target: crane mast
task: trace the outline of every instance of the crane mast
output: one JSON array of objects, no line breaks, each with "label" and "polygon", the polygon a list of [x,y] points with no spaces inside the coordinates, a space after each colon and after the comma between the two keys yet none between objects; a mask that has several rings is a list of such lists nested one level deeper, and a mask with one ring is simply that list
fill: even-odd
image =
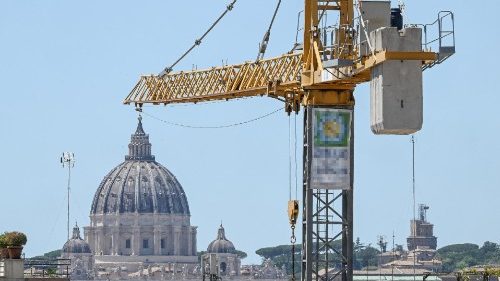
[{"label": "crane mast", "polygon": [[[442,30],[443,21],[452,12],[438,16],[439,44],[438,53],[432,50],[427,39],[422,43],[417,29],[400,30],[395,28],[368,32],[354,26],[356,20],[364,27],[371,23],[360,15],[355,20],[355,7],[359,12],[363,1],[343,0],[304,0],[303,49],[289,52],[279,57],[201,70],[173,72],[165,74],[140,76],[139,81],[123,102],[140,108],[146,103],[157,104],[194,103],[218,100],[226,100],[246,97],[267,96],[283,101],[288,114],[304,109],[303,189],[302,206],[302,280],[332,280],[341,277],[342,281],[353,281],[353,207],[354,155],[354,90],[356,85],[370,81],[377,110],[381,111],[380,116],[391,119],[385,107],[390,101],[384,95],[385,88],[384,75],[387,71],[399,72],[399,68],[407,68],[416,75],[409,80],[420,77],[422,70],[442,62],[454,53],[454,29],[448,33]],[[371,127],[375,133],[398,134],[408,134],[420,130],[419,124],[405,128],[406,123],[394,129],[390,119],[380,121]],[[325,14],[332,11],[338,12],[338,24],[331,33],[334,38],[328,47],[322,37],[326,31],[319,28]],[[388,35],[395,37],[391,40],[401,40],[403,48],[384,45]],[[407,110],[406,97],[397,100],[401,111]],[[453,36],[453,44],[449,46],[442,45],[442,38]],[[414,93],[403,83],[397,90],[404,93]],[[342,239],[342,249],[334,248],[334,240]],[[404,41],[413,35],[418,43]],[[400,77],[398,82],[412,84],[406,81],[408,77]],[[369,51],[362,52],[362,44],[368,45]],[[417,103],[410,113],[422,106]],[[363,43],[359,38],[364,34],[366,39]],[[333,260],[340,255],[340,264]],[[424,31],[432,25],[424,25]]]}]

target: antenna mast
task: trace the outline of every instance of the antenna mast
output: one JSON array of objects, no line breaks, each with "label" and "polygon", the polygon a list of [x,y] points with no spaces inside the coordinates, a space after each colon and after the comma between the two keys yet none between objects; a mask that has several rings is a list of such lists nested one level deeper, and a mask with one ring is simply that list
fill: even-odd
[{"label": "antenna mast", "polygon": [[67,238],[69,241],[70,237],[70,192],[71,172],[71,168],[73,168],[75,162],[74,153],[70,152],[63,152],[62,157],[61,155],[60,161],[63,167],[68,167],[68,173],[67,194]]},{"label": "antenna mast", "polygon": [[415,271],[417,255],[416,252],[416,238],[417,232],[416,227],[417,229],[416,218],[416,205],[415,184],[415,139],[414,135],[411,136],[412,148],[412,187],[413,209],[413,221],[414,235],[413,242],[414,246],[413,255],[413,275],[414,281],[416,280],[416,269]]}]

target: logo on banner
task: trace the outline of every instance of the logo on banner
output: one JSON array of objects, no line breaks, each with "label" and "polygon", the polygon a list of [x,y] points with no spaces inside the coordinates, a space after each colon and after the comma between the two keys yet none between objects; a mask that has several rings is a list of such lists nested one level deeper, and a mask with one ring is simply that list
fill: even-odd
[{"label": "logo on banner", "polygon": [[350,140],[352,111],[348,110],[320,108],[314,108],[312,114],[313,141],[312,148],[311,179],[310,183],[312,188],[341,189],[350,189],[351,185],[350,178]]}]

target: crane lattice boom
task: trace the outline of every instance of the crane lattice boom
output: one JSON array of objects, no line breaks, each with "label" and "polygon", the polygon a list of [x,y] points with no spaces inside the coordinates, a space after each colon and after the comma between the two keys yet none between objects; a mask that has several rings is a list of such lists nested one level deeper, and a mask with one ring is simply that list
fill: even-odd
[{"label": "crane lattice boom", "polygon": [[235,65],[229,65],[210,69],[173,73],[161,77],[155,76],[142,76],[137,84],[125,100],[126,104],[132,103],[139,104],[147,103],[162,104],[196,102],[247,97],[267,94],[279,98],[285,98],[285,91],[300,91],[301,53],[292,53],[275,58],[263,60],[257,63],[251,62]]}]

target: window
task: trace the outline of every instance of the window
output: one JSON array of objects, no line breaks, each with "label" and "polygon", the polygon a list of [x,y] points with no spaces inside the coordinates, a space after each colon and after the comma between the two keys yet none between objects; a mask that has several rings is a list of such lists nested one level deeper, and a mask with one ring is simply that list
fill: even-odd
[{"label": "window", "polygon": [[145,248],[145,249],[149,248],[149,240],[147,239],[143,239],[143,248]]},{"label": "window", "polygon": [[160,245],[161,243],[161,248],[164,249],[165,247],[165,239],[161,239],[160,243],[161,241]]},{"label": "window", "polygon": [[131,240],[130,239],[126,239],[125,243],[125,247],[126,249],[130,249],[131,247]]}]

